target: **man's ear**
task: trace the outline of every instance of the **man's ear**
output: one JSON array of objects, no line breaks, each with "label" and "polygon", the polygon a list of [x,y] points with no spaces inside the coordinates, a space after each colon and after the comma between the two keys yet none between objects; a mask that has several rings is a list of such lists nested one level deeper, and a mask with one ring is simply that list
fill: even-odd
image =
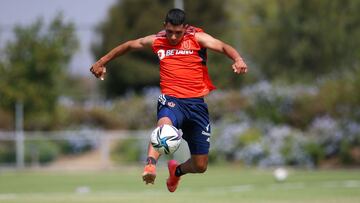
[{"label": "man's ear", "polygon": [[186,32],[187,28],[188,30],[189,25],[188,24],[184,24],[183,27],[184,32]]}]

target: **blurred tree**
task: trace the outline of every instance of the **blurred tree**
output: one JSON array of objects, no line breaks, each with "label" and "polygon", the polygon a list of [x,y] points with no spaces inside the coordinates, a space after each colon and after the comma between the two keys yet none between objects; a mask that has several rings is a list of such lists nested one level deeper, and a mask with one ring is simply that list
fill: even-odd
[{"label": "blurred tree", "polygon": [[232,0],[233,8],[237,8],[237,23],[242,26],[240,28],[242,46],[245,50],[257,64],[261,68],[261,72],[268,78],[287,78],[288,80],[311,79],[325,73],[347,69],[352,69],[359,64],[360,54],[360,1],[356,0],[294,0],[290,1],[280,0],[270,0],[266,1],[258,0],[250,1],[240,0]]},{"label": "blurred tree", "polygon": [[[210,1],[200,1],[184,0],[185,11],[186,11],[189,24],[203,28],[205,32],[232,45],[233,46],[238,49],[238,43],[234,37],[234,33],[236,30],[234,26],[230,21],[230,16],[228,6],[228,0],[222,1],[218,1],[214,0]],[[221,54],[212,51],[208,51],[208,65],[209,73],[214,83],[217,87],[221,89],[228,88],[238,88],[243,81],[243,77],[233,73],[231,66],[233,62],[225,56]],[[244,53],[238,50],[243,57],[244,57]]]},{"label": "blurred tree", "polygon": [[[99,25],[96,31],[100,35],[100,40],[93,45],[93,50],[94,56],[98,59],[119,44],[128,40],[156,33],[162,29],[164,18],[167,11],[173,7],[173,1],[159,0],[119,0],[110,10],[107,19]],[[129,90],[138,91],[147,86],[158,86],[159,80],[158,65],[157,67],[158,59],[150,50],[146,51],[139,51],[130,53],[121,57],[108,64],[108,70],[109,74],[104,82],[105,92],[108,97],[114,97],[122,94]],[[185,0],[184,3],[188,23],[202,28],[208,33],[220,38],[225,36],[227,28],[226,22],[228,18],[225,8],[225,3],[222,1],[211,0],[205,1],[197,1]],[[229,85],[229,77],[225,80],[221,77],[224,72],[232,73],[230,65],[226,65],[227,71],[223,71],[226,68],[214,66],[224,66],[222,62],[226,61],[226,57],[221,58],[214,56],[214,60],[216,64],[209,63],[210,74],[214,76],[215,82],[220,81]]]},{"label": "blurred tree", "polygon": [[51,114],[54,110],[60,91],[60,87],[62,82],[65,77],[65,72],[67,65],[78,46],[78,41],[75,35],[73,24],[64,22],[61,14],[59,14],[46,26],[41,18],[28,27],[16,26],[14,30],[14,40],[7,43],[4,49],[4,56],[0,65],[0,104],[3,109],[13,110],[15,102],[20,101],[24,103],[25,113],[41,113],[46,112]]}]

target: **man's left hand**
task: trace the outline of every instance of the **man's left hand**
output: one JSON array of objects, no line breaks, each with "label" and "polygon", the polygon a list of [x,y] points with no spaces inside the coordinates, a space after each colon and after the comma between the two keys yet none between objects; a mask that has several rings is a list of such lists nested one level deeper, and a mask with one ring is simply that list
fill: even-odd
[{"label": "man's left hand", "polygon": [[235,73],[239,74],[243,74],[247,73],[248,68],[244,61],[242,59],[240,60],[236,60],[234,64],[233,63],[232,67]]}]

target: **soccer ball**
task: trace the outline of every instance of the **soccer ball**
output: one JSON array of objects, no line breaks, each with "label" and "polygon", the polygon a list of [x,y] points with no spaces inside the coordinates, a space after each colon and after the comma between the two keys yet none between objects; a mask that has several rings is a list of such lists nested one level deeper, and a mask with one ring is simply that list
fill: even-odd
[{"label": "soccer ball", "polygon": [[284,168],[279,168],[275,169],[273,174],[276,181],[280,182],[285,181],[288,176],[288,173],[286,169]]},{"label": "soccer ball", "polygon": [[159,126],[152,132],[151,136],[150,141],[154,149],[161,154],[165,154],[168,155],[173,153],[179,148],[181,141],[182,136],[180,131],[176,128],[173,126],[165,124],[166,125]]}]

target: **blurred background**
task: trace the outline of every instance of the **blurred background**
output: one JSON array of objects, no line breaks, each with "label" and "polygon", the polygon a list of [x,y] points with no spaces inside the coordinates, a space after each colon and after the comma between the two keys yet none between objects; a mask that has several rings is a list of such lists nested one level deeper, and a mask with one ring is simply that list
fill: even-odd
[{"label": "blurred background", "polygon": [[[0,202],[23,203],[60,202],[146,202],[150,198],[163,202],[238,202],[319,202],[360,202],[360,0],[222,0],[191,1],[184,0],[1,0],[0,9]],[[223,55],[208,51],[208,65],[211,78],[218,88],[206,98],[212,123],[212,133],[209,166],[205,175],[185,175],[175,195],[170,196],[164,185],[167,177],[166,160],[172,158],[182,161],[188,159],[189,153],[185,141],[173,157],[164,156],[159,163],[156,184],[148,187],[141,182],[141,175],[150,134],[155,125],[157,97],[160,93],[157,59],[151,50],[132,52],[109,63],[105,81],[99,81],[88,70],[96,60],[124,41],[156,33],[161,29],[166,12],[173,7],[183,8],[187,13],[188,23],[202,28],[208,33],[234,46],[241,54],[249,66],[248,74],[239,76],[233,73],[230,60]]]},{"label": "blurred background", "polygon": [[[34,168],[101,169],[143,163],[148,138],[155,125],[156,106],[159,78],[157,60],[151,50],[132,52],[113,61],[108,64],[108,73],[104,81],[96,80],[88,70],[94,62],[113,48],[124,41],[155,33],[162,29],[162,25],[166,11],[175,6],[184,9],[187,13],[188,23],[202,28],[208,33],[236,47],[249,66],[248,74],[241,76],[232,73],[231,60],[220,54],[209,52],[208,66],[211,77],[218,89],[207,97],[213,129],[210,159],[210,164],[235,163],[244,166],[269,168],[281,166],[306,169],[329,168],[360,168],[360,0],[294,0],[290,1],[274,0],[223,0],[192,1],[188,0],[105,0],[100,1],[40,0],[2,0],[0,10],[0,167],[10,169]],[[177,159],[184,160],[189,155],[184,145],[177,154]]]}]

